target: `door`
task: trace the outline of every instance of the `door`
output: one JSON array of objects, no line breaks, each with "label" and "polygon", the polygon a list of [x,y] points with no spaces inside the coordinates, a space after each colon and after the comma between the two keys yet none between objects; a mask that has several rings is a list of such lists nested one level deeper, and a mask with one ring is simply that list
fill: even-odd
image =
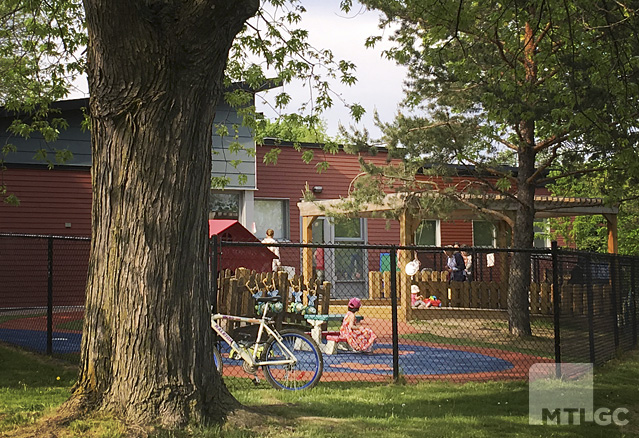
[{"label": "door", "polygon": [[[367,251],[360,248],[335,248],[331,253],[331,261],[334,268],[330,275],[330,280],[334,285],[333,298],[344,299],[354,297],[364,298],[368,297],[368,269]],[[341,220],[332,224],[330,228],[334,243],[339,244],[364,245],[366,232],[366,223],[364,219],[355,219]]]},{"label": "door", "polygon": [[[359,248],[314,248],[313,253],[313,273],[316,278],[333,283],[331,297],[337,299],[345,299],[353,297],[368,298],[368,263],[366,250]],[[323,244],[327,243],[361,245],[365,244],[366,228],[366,223],[364,219],[350,219],[337,221],[327,218],[318,218],[312,224],[312,243]]]}]

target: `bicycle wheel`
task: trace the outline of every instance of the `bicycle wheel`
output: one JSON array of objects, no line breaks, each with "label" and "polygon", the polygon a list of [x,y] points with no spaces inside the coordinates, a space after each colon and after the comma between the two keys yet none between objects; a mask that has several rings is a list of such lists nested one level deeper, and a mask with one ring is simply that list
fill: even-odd
[{"label": "bicycle wheel", "polygon": [[[323,370],[323,356],[315,341],[309,336],[298,330],[289,329],[280,331],[282,342],[295,356],[297,363],[292,365],[263,365],[263,371],[267,380],[275,389],[295,390],[310,389],[320,380]],[[288,356],[284,348],[272,337],[267,343],[263,360],[271,361],[276,360],[286,360]]]},{"label": "bicycle wheel", "polygon": [[214,363],[216,368],[220,375],[222,375],[223,371],[223,365],[221,353],[219,351],[217,347],[213,347],[214,359]]}]

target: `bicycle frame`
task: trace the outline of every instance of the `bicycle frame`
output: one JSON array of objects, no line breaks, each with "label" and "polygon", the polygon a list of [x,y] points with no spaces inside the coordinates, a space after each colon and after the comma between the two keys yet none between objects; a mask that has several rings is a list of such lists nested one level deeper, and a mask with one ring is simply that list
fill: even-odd
[{"label": "bicycle frame", "polygon": [[[236,352],[251,366],[278,365],[296,364],[297,360],[294,354],[282,342],[282,338],[277,331],[271,328],[267,323],[267,319],[266,315],[269,306],[265,306],[262,318],[252,318],[221,314],[213,314],[211,320],[211,325],[214,331]],[[248,353],[246,349],[241,347],[228,332],[227,332],[216,322],[220,320],[225,320],[249,323],[253,325],[259,324],[259,328],[255,345],[254,344],[252,355]],[[290,359],[282,360],[270,360],[257,361],[259,339],[260,341],[265,329],[267,334],[273,337],[286,353]]]}]

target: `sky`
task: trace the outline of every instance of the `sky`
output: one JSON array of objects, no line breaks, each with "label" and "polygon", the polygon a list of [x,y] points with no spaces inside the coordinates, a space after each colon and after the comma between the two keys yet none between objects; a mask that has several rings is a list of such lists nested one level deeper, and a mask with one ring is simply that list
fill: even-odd
[{"label": "sky", "polygon": [[[381,46],[370,49],[365,48],[364,44],[367,37],[380,34],[378,27],[378,13],[374,11],[367,11],[356,1],[348,15],[339,9],[340,0],[303,0],[302,4],[307,10],[303,17],[300,27],[309,30],[309,41],[315,48],[330,49],[336,58],[353,62],[357,67],[355,74],[357,78],[356,84],[349,87],[336,81],[331,88],[348,103],[357,103],[363,106],[367,112],[357,125],[350,116],[349,111],[339,99],[334,99],[334,106],[325,112],[322,116],[326,123],[328,134],[335,137],[340,123],[346,127],[350,125],[367,128],[373,138],[379,137],[381,132],[374,124],[373,113],[377,111],[382,121],[388,122],[392,120],[397,112],[399,103],[403,97],[402,88],[405,72],[404,68],[396,66],[394,62],[384,59],[381,55]],[[296,112],[300,104],[308,100],[310,91],[299,82],[287,85],[285,89],[294,99],[285,112]],[[277,114],[267,102],[273,102],[278,89],[259,94],[256,100],[257,109],[262,112],[269,118],[275,118]],[[87,97],[86,78],[80,78],[74,84],[74,88],[69,98]]]},{"label": "sky", "polygon": [[[347,14],[341,11],[339,7],[340,0],[303,0],[302,3],[307,10],[303,17],[301,27],[309,30],[309,41],[314,47],[330,49],[336,58],[353,62],[357,67],[355,74],[357,81],[355,85],[349,87],[338,82],[334,84],[334,89],[347,103],[358,103],[366,109],[366,113],[358,125],[353,121],[347,108],[337,98],[333,107],[325,112],[322,117],[326,122],[329,135],[337,135],[339,123],[345,126],[354,125],[367,128],[373,138],[381,136],[380,130],[374,126],[373,113],[377,111],[382,121],[391,121],[397,112],[399,103],[403,98],[402,88],[406,70],[381,56],[381,45],[372,49],[367,49],[364,44],[367,37],[380,34],[378,27],[379,12],[367,11],[359,3],[354,2],[353,9]],[[298,84],[293,84],[286,87],[286,91],[296,99],[288,108],[293,112],[303,101],[308,100],[309,90]],[[266,105],[261,103],[258,95],[257,108],[270,118],[274,118],[277,114]],[[259,95],[271,100],[277,90]]]}]

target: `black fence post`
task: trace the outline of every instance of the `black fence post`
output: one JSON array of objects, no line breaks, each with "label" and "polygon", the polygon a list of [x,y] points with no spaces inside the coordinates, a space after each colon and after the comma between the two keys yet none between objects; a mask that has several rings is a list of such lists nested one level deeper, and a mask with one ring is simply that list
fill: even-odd
[{"label": "black fence post", "polygon": [[586,274],[585,278],[586,282],[587,304],[588,325],[589,335],[589,351],[590,363],[595,364],[596,356],[594,334],[594,303],[592,279],[592,255],[588,252],[586,262]]},{"label": "black fence post", "polygon": [[636,270],[637,258],[631,261],[631,298],[632,320],[632,346],[635,347],[637,346],[637,292],[635,281],[636,281]]},{"label": "black fence post", "polygon": [[218,282],[218,277],[217,273],[218,269],[218,235],[213,235],[209,241],[209,285],[211,305],[211,313],[217,313]]},{"label": "black fence post", "polygon": [[471,259],[471,271],[470,269],[471,280],[474,282],[476,279],[475,273],[477,260],[478,260],[477,255],[476,248],[472,246]]},{"label": "black fence post", "polygon": [[397,248],[393,245],[390,249],[390,278],[391,300],[392,328],[392,340],[393,362],[393,379],[396,383],[399,379],[399,354],[398,331],[398,318],[397,307],[398,303],[397,296]]},{"label": "black fence post", "polygon": [[48,260],[47,273],[48,278],[47,291],[47,327],[46,350],[46,355],[52,355],[53,329],[53,241],[54,243],[53,236],[48,236],[48,252],[47,256]]},{"label": "black fence post", "polygon": [[[555,364],[561,364],[561,348],[560,325],[560,311],[561,307],[560,304],[561,298],[559,280],[558,245],[556,241],[551,241],[551,247],[553,280],[553,307],[554,329],[555,355]],[[556,367],[557,377],[560,377],[561,372],[560,367]]]},{"label": "black fence post", "polygon": [[616,351],[619,347],[619,335],[617,294],[619,293],[619,285],[622,283],[618,277],[619,273],[619,267],[618,258],[616,254],[611,256],[611,261],[609,270],[610,272],[611,296],[611,302],[610,304],[612,308],[611,316],[613,325],[613,336]]}]

